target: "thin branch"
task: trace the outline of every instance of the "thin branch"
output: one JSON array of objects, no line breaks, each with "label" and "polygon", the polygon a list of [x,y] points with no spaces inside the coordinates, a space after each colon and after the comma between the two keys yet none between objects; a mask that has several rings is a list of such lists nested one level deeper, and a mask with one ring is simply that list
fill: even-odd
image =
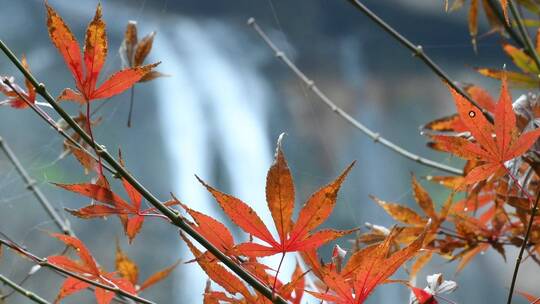
[{"label": "thin branch", "polygon": [[[96,161],[99,161],[99,158],[94,155],[80,144],[80,143],[76,141],[68,134],[45,112],[38,106],[31,102],[22,94],[18,90],[7,78],[3,78],[2,82],[15,92],[19,98],[26,102],[28,106],[52,127],[56,131],[76,147]],[[116,175],[116,172],[108,166],[104,166],[111,174]]]},{"label": "thin branch", "polygon": [[284,304],[288,303],[281,296],[273,294],[272,289],[260,281],[247,270],[223,253],[190,225],[175,211],[166,206],[147,189],[117,161],[107,151],[105,147],[91,140],[90,136],[86,133],[56,101],[48,91],[43,83],[39,83],[31,73],[23,66],[19,60],[0,38],[0,48],[9,59],[21,72],[30,82],[35,88],[37,93],[45,99],[55,110],[85,142],[91,146],[97,147],[96,152],[106,162],[117,171],[117,175],[123,178],[130,184],[151,204],[164,215],[168,217],[171,222],[182,230],[204,247],[231,270],[256,290],[274,303],[279,304]]},{"label": "thin branch", "polygon": [[0,135],[0,148],[14,167],[26,184],[26,188],[33,193],[38,202],[39,202],[56,225],[65,235],[75,236],[74,232],[70,227],[68,223],[63,220],[36,184],[36,182],[31,178],[26,170],[22,165],[16,155],[11,149],[5,140]]},{"label": "thin branch", "polygon": [[414,44],[389,25],[377,15],[370,10],[358,0],[346,0],[371,19],[376,24],[404,46],[413,52],[414,56],[418,58],[422,61],[437,75],[442,79],[453,89],[469,101],[474,106],[479,109],[484,116],[493,124],[493,118],[489,112],[483,108],[476,102],[445,73],[424,51],[421,45],[416,45]]},{"label": "thin branch", "polygon": [[[537,196],[532,209],[531,214],[527,227],[526,233],[523,241],[516,261],[511,283],[508,296],[507,304],[511,304],[515,286],[517,279],[519,270],[523,256],[525,250],[527,246],[527,242],[528,242],[534,221],[535,216],[537,212],[538,206],[540,199],[540,191]],[[529,193],[525,191],[525,193]],[[509,173],[508,169],[507,170]]]},{"label": "thin branch", "polygon": [[127,127],[130,128],[131,128],[132,122],[132,117],[134,105],[135,86],[136,85],[133,85],[130,90],[130,101],[128,118],[127,123]]},{"label": "thin branch", "polygon": [[533,45],[526,28],[523,22],[522,16],[516,8],[512,0],[508,0],[508,6],[517,24],[519,32],[520,32],[525,42],[525,48],[532,57],[535,63],[537,68],[540,69],[540,58]]},{"label": "thin branch", "polygon": [[[51,303],[36,294],[24,288],[1,274],[0,275],[0,281],[9,286],[15,291],[19,293],[32,301],[36,303],[45,304],[49,304]],[[1,301],[2,297],[0,297]]]},{"label": "thin branch", "polygon": [[[502,13],[498,8],[499,5],[496,3],[500,3],[496,0],[486,0],[490,8],[493,12],[501,24],[502,24],[506,31],[514,42],[516,43],[519,48],[525,48],[525,44],[523,40],[510,24],[507,23]],[[528,55],[532,56],[532,53]],[[528,53],[528,50],[525,51]]]},{"label": "thin branch", "polygon": [[348,113],[341,108],[316,86],[313,80],[309,78],[273,43],[265,32],[259,27],[254,18],[249,18],[248,23],[266,44],[275,54],[299,79],[303,81],[310,90],[328,107],[335,113],[344,119],[350,124],[359,130],[374,141],[375,143],[379,143],[389,149],[395,152],[399,155],[412,160],[420,164],[443,171],[455,174],[462,175],[463,171],[462,170],[445,165],[432,160],[421,157],[407,150],[383,137],[378,133],[370,129],[354,118]]},{"label": "thin branch", "polygon": [[140,303],[151,304],[156,304],[151,301],[125,291],[115,286],[108,285],[88,279],[88,278],[73,272],[64,269],[54,264],[49,263],[46,258],[39,257],[23,248],[14,242],[13,241],[0,238],[0,244],[4,244],[9,248],[19,253],[43,267],[46,267],[51,269],[62,274],[72,277],[90,284],[96,287],[108,290],[113,292],[119,296],[127,298]]}]

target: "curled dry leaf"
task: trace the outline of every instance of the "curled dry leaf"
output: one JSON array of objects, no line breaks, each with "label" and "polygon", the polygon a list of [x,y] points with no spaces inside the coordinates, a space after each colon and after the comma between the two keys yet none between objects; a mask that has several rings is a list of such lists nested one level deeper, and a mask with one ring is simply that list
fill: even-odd
[{"label": "curled dry leaf", "polygon": [[[0,93],[6,96],[8,98],[6,100],[0,101],[0,105],[9,105],[14,108],[21,109],[29,107],[29,103],[34,104],[36,103],[36,93],[35,89],[29,80],[25,79],[26,90],[25,90],[16,84],[13,77],[8,77],[0,76]],[[22,56],[21,62],[24,68],[28,71],[30,71],[30,69],[25,56]],[[7,81],[9,85],[5,83]]]}]

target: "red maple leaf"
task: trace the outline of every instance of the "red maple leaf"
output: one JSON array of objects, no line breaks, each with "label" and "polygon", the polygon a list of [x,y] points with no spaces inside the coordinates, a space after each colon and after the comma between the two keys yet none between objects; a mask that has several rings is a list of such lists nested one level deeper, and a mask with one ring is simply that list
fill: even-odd
[{"label": "red maple leaf", "polygon": [[473,106],[461,95],[451,89],[459,116],[466,128],[472,135],[476,142],[472,142],[462,137],[444,136],[434,136],[435,140],[440,144],[441,148],[458,156],[470,160],[480,159],[483,163],[471,170],[465,177],[465,183],[472,184],[486,179],[494,174],[497,178],[506,172],[505,162],[513,159],[525,153],[534,143],[540,135],[540,128],[522,134],[518,137],[518,130],[516,126],[516,117],[512,107],[512,99],[507,87],[506,78],[503,77],[500,97],[494,111],[494,125],[489,122],[478,109]]},{"label": "red maple leaf", "polygon": [[79,44],[71,31],[60,16],[56,13],[52,7],[46,4],[47,12],[47,25],[50,37],[53,43],[61,54],[75,81],[77,91],[69,89],[64,90],[60,95],[59,100],[72,100],[84,104],[96,99],[105,99],[121,93],[132,86],[154,68],[157,64],[153,64],[130,68],[125,69],[115,73],[99,86],[97,84],[100,72],[104,65],[107,54],[107,39],[105,27],[105,23],[102,18],[101,4],[98,4],[94,18],[87,27],[84,50],[84,54],[82,57]]},{"label": "red maple leaf", "polygon": [[[102,204],[91,204],[76,210],[66,209],[70,213],[80,218],[91,218],[104,217],[114,215],[118,215],[124,226],[124,230],[131,243],[141,229],[146,216],[164,217],[156,212],[155,208],[141,209],[142,195],[128,182],[122,178],[122,183],[125,190],[128,195],[130,203],[126,202],[122,197],[111,191],[107,184],[94,184],[90,183],[74,184],[63,184],[55,183],[55,185],[67,190],[90,198]],[[170,207],[179,203],[174,199],[164,204]]]},{"label": "red maple leaf", "polygon": [[[48,262],[71,272],[81,275],[88,279],[113,287],[117,287],[124,291],[132,294],[136,294],[134,286],[126,279],[116,277],[114,272],[110,273],[103,271],[98,265],[90,252],[82,241],[74,237],[58,234],[52,234],[52,236],[57,238],[68,246],[73,247],[80,260],[74,260],[65,256],[50,256],[46,258]],[[93,285],[73,277],[70,277],[65,280],[55,301],[57,303],[64,298],[77,292],[93,286]],[[95,287],[95,296],[98,304],[109,304],[115,295],[114,292],[99,287]]]},{"label": "red maple leaf", "polygon": [[273,255],[279,253],[293,252],[317,248],[324,244],[354,231],[354,230],[341,231],[326,229],[313,233],[312,231],[326,220],[331,213],[336,202],[337,194],[342,183],[354,164],[353,163],[334,181],[313,194],[301,209],[296,224],[291,219],[294,206],[294,187],[291,174],[281,148],[282,134],[278,141],[275,159],[267,175],[266,194],[267,202],[279,236],[279,241],[274,238],[264,223],[251,207],[239,199],[219,191],[208,185],[200,179],[199,180],[212,194],[223,210],[232,221],[247,233],[265,242],[267,245],[251,242],[243,243],[237,246],[237,250],[244,255],[252,257]]}]

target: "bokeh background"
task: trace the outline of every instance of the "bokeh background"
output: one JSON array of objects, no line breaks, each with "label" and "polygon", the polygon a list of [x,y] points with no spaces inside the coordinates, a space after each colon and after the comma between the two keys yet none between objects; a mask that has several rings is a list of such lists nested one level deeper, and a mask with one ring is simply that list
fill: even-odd
[{"label": "bokeh background", "polygon": [[[414,205],[410,189],[410,172],[422,177],[438,172],[405,159],[374,143],[329,110],[279,61],[246,24],[248,17],[254,17],[284,52],[340,106],[369,127],[415,153],[459,167],[460,161],[427,149],[418,127],[434,118],[454,112],[451,97],[440,80],[417,59],[345,1],[311,0],[216,0],[102,0],[104,15],[108,27],[109,55],[103,74],[108,74],[120,68],[121,62],[117,52],[128,20],[137,20],[140,35],[158,31],[149,62],[163,61],[158,70],[171,76],[136,86],[133,128],[125,128],[130,98],[127,93],[106,101],[96,101],[94,107],[103,102],[103,123],[94,130],[95,137],[113,152],[121,148],[129,169],[161,199],[167,200],[172,192],[185,203],[229,223],[209,195],[195,179],[195,173],[211,184],[248,202],[270,223],[264,199],[265,174],[271,163],[276,139],[280,133],[286,132],[284,147],[296,183],[298,205],[314,191],[331,180],[352,160],[358,162],[342,189],[336,209],[327,225],[340,228],[363,227],[365,222],[391,226],[393,221],[367,197],[370,193],[384,199]],[[500,67],[511,62],[500,51],[501,38],[495,35],[481,36],[477,53],[473,52],[466,24],[466,10],[446,14],[441,0],[365,0],[368,6],[415,43],[421,44],[427,53],[456,80],[484,85],[496,96],[499,83],[481,77],[474,72],[474,66]],[[76,183],[90,180],[72,157],[59,158],[63,141],[30,110],[18,111],[3,106],[0,110],[0,135],[8,142],[57,209],[76,208],[89,203],[85,199],[56,189],[49,182]],[[141,233],[131,246],[126,243],[117,220],[81,220],[62,213],[106,269],[114,269],[115,239],[120,239],[122,246],[141,267],[141,279],[177,261],[191,259],[175,228],[148,218]],[[56,95],[65,87],[73,87],[73,80],[46,33],[44,1],[18,1],[0,0],[0,36],[19,56],[25,54],[34,73]],[[56,229],[5,157],[0,154],[0,230],[35,253],[44,256],[58,253],[61,245],[45,233]],[[450,298],[459,303],[498,303],[504,301],[516,252],[508,251],[507,262],[490,250],[479,256],[460,274],[455,274],[455,264],[437,258],[420,275],[418,284],[423,286],[425,275],[442,271],[446,278],[456,280],[460,287]],[[181,264],[171,276],[142,295],[160,303],[200,303],[206,279],[196,265]],[[48,0],[68,23],[80,41],[97,4],[95,0],[75,1]],[[62,281],[60,277],[44,268],[23,285],[53,301]],[[19,282],[33,265],[5,250],[0,262],[0,272]],[[368,303],[407,303],[409,293],[402,285],[379,287]],[[536,268],[523,267],[518,289],[533,291],[538,289],[537,281],[532,280]],[[0,75],[14,75],[20,82],[22,77],[4,56],[0,56]],[[441,204],[448,193],[442,188],[423,181],[436,201]],[[65,303],[89,303],[94,300],[89,291],[66,299]],[[26,303],[26,299],[13,294],[6,303]],[[74,114],[80,109],[75,105],[65,103],[65,107]],[[294,258],[291,254],[285,274],[290,273]],[[486,23],[480,23],[481,34],[488,30]],[[347,240],[340,240],[341,247],[351,247]],[[401,270],[395,277],[407,278]],[[327,255],[330,248],[324,248],[322,255]]]}]

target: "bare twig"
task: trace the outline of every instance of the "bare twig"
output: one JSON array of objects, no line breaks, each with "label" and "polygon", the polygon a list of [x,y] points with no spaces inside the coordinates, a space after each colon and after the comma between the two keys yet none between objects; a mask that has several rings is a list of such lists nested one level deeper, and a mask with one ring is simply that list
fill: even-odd
[{"label": "bare twig", "polygon": [[[520,249],[518,256],[516,260],[515,267],[513,273],[507,301],[507,304],[511,304],[514,291],[517,280],[519,270],[522,260],[524,252],[527,246],[527,242],[528,242],[536,214],[538,209],[538,205],[540,200],[540,192],[539,192],[534,203],[529,221],[527,225],[527,229],[522,243]],[[508,174],[513,178],[515,183],[521,188],[519,183],[507,169]],[[529,199],[530,196],[529,193],[525,190],[523,191]]]},{"label": "bare twig", "polygon": [[[36,294],[24,288],[1,274],[0,275],[0,281],[12,288],[15,291],[24,296],[30,300],[36,303],[45,304],[49,304],[51,303]],[[0,297],[1,301],[2,297]]]},{"label": "bare twig", "polygon": [[55,110],[85,142],[92,146],[97,147],[96,151],[103,160],[116,170],[118,176],[123,178],[130,184],[151,204],[171,221],[171,222],[182,230],[204,247],[231,270],[256,290],[274,303],[283,304],[288,303],[281,296],[273,294],[272,289],[260,281],[247,270],[228,257],[191,226],[175,211],[165,205],[147,189],[117,161],[107,151],[105,147],[93,141],[90,137],[56,101],[48,91],[43,83],[39,83],[35,78],[22,64],[19,60],[0,38],[0,48],[9,59],[31,83],[35,88],[37,93],[45,99]]},{"label": "bare twig", "polygon": [[115,293],[119,296],[125,297],[137,302],[141,303],[150,304],[156,304],[151,301],[125,291],[115,286],[112,286],[91,280],[83,276],[73,272],[64,269],[54,264],[49,263],[46,258],[39,257],[25,249],[21,246],[10,240],[6,239],[0,238],[0,244],[4,244],[9,248],[19,253],[43,267],[46,267],[51,269],[62,274],[72,277],[90,284],[98,288],[106,289]]},{"label": "bare twig", "polygon": [[328,107],[335,113],[344,119],[350,124],[372,139],[375,143],[379,143],[389,149],[404,157],[426,166],[454,174],[462,175],[463,174],[462,170],[445,165],[432,160],[421,157],[407,150],[383,137],[378,133],[370,129],[354,118],[340,107],[315,85],[314,81],[309,78],[273,43],[265,32],[259,27],[254,18],[249,18],[248,23],[256,32],[259,36],[275,54],[298,78],[302,80],[311,91]]},{"label": "bare twig", "polygon": [[416,45],[414,44],[389,25],[377,15],[370,10],[359,0],[346,0],[371,19],[376,24],[404,46],[413,52],[414,56],[418,58],[422,61],[437,75],[447,83],[450,87],[469,101],[474,106],[479,109],[484,116],[493,124],[493,118],[489,112],[483,108],[476,102],[460,87],[426,54],[421,45]]},{"label": "bare twig", "polygon": [[[17,94],[17,96],[27,103],[28,106],[44,120],[56,131],[72,144],[86,154],[96,161],[99,161],[99,158],[94,155],[80,144],[80,143],[76,141],[68,134],[46,113],[38,106],[31,102],[22,94],[18,90],[7,78],[3,78],[1,81]],[[116,175],[116,172],[108,166],[104,166],[111,174]]]},{"label": "bare twig", "polygon": [[0,148],[14,167],[26,184],[26,188],[33,193],[38,202],[39,202],[56,225],[63,233],[71,236],[75,235],[73,231],[70,227],[68,223],[63,220],[36,184],[36,182],[31,178],[26,170],[22,165],[16,155],[11,149],[5,140],[0,136]]}]

